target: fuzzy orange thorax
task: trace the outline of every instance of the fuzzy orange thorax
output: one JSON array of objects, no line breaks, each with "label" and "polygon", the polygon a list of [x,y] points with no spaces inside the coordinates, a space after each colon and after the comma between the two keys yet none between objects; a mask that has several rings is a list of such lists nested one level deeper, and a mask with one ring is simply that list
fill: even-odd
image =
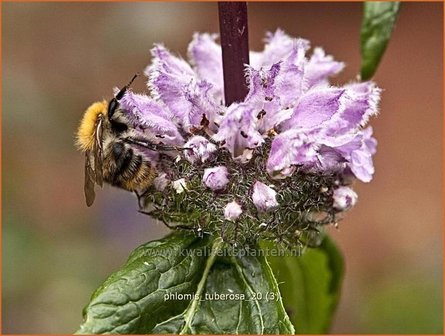
[{"label": "fuzzy orange thorax", "polygon": [[95,129],[96,122],[99,114],[103,114],[106,118],[107,114],[108,103],[105,100],[101,102],[96,102],[91,105],[86,111],[82,119],[77,132],[77,136],[76,143],[79,148],[83,151],[92,150],[94,141],[95,141],[94,137]]}]

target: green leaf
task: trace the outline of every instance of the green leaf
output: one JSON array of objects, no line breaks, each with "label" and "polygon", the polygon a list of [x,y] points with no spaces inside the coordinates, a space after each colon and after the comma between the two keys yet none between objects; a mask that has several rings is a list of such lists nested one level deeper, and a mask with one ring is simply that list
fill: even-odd
[{"label": "green leaf", "polygon": [[[333,242],[326,236],[318,248],[310,248],[301,256],[288,255],[279,257],[268,257],[269,261],[280,286],[280,290],[283,297],[284,305],[296,330],[297,334],[324,334],[328,332],[339,298],[344,270],[343,259]],[[275,248],[269,243],[264,243],[264,247]]]},{"label": "green leaf", "polygon": [[231,253],[228,249],[222,249],[222,244],[216,249],[223,252],[224,256],[214,256],[209,258],[206,269],[207,279],[203,281],[203,286],[198,286],[197,297],[185,311],[170,320],[159,325],[154,329],[154,333],[207,334],[221,334],[225,333],[236,334],[289,334],[294,333],[294,329],[284,309],[279,291],[278,285],[266,260],[257,250],[250,250],[250,255],[226,256]]},{"label": "green leaf", "polygon": [[246,333],[264,334],[293,333],[294,329],[285,311],[274,276],[268,263],[258,250],[252,248],[249,255],[235,254],[218,238],[213,241],[209,238],[203,239],[183,233],[175,233],[164,239],[143,245],[134,251],[122,269],[111,276],[105,282],[93,295],[91,301],[84,311],[85,321],[77,333],[87,334],[106,333],[144,334],[151,333],[176,333],[180,334],[203,333]]},{"label": "green leaf", "polygon": [[369,80],[374,74],[384,53],[391,35],[400,7],[400,2],[364,2],[364,14],[361,29],[361,53],[362,57],[361,74],[361,80]]},{"label": "green leaf", "polygon": [[[188,306],[188,301],[180,300],[165,300],[165,295],[191,294],[195,291],[206,262],[206,258],[202,257],[210,240],[198,238],[194,235],[177,232],[161,240],[150,242],[139,247],[131,255],[123,268],[112,275],[94,293],[89,304],[84,309],[84,322],[76,333],[81,334],[99,334],[103,333],[138,334],[149,333],[155,325],[172,317],[184,310]],[[192,255],[182,253],[186,249],[203,252]]]}]

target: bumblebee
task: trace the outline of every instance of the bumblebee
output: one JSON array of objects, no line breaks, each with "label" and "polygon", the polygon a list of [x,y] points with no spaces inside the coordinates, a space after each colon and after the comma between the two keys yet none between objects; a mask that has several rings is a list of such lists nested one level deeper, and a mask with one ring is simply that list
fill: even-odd
[{"label": "bumblebee", "polygon": [[87,109],[78,128],[76,143],[80,150],[85,153],[85,179],[84,190],[87,206],[91,206],[95,199],[95,185],[103,186],[103,182],[136,193],[138,197],[146,191],[152,184],[157,174],[156,168],[144,152],[144,148],[154,150],[159,147],[140,132],[136,132],[126,116],[125,111],[120,108],[120,101],[138,74],[136,74],[128,84],[120,90],[116,96],[109,101],[96,102]]}]

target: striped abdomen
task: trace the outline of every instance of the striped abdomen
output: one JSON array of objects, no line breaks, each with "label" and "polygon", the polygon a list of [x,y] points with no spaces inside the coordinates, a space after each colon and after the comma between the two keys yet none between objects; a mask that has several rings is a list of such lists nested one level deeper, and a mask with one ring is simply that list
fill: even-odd
[{"label": "striped abdomen", "polygon": [[105,181],[115,186],[131,191],[144,191],[151,185],[156,175],[156,171],[148,160],[139,152],[131,147],[132,146],[121,141],[115,141],[107,144],[104,153],[104,170],[103,175]]}]

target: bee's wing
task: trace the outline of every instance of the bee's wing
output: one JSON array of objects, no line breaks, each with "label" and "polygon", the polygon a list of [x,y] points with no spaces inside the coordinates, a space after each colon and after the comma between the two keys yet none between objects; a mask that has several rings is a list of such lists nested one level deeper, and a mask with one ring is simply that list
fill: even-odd
[{"label": "bee's wing", "polygon": [[99,117],[96,124],[95,137],[95,141],[93,145],[94,164],[95,180],[98,185],[103,186],[103,130],[102,125],[103,127],[103,121],[102,117]]},{"label": "bee's wing", "polygon": [[85,178],[84,191],[86,199],[86,203],[88,207],[92,205],[94,201],[95,197],[95,193],[94,189],[95,183],[95,173],[91,165],[91,154],[88,150],[85,154]]}]

